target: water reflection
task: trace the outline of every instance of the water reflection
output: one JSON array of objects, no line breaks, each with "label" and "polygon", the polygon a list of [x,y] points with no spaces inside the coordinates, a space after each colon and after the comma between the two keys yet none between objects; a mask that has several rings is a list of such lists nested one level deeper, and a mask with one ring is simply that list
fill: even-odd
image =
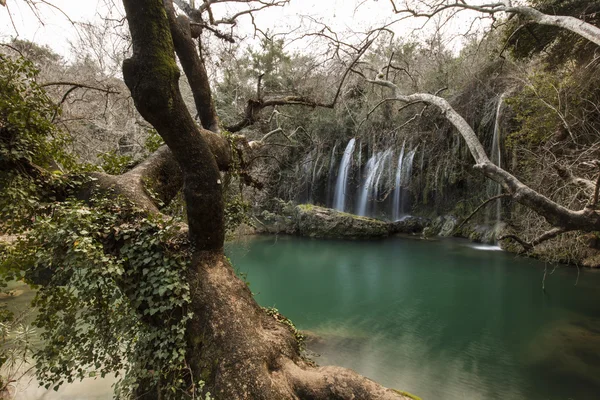
[{"label": "water reflection", "polygon": [[[546,294],[541,289],[544,264],[496,250],[490,246],[475,250],[469,242],[453,240],[434,242],[395,239],[373,242],[320,241],[294,238],[279,238],[276,246],[271,245],[271,237],[249,241],[243,254],[238,252],[239,244],[230,246],[228,252],[235,263],[248,271],[252,290],[260,293],[256,299],[263,305],[275,304],[302,329],[308,329],[319,338],[310,341],[309,348],[318,354],[317,363],[342,365],[356,370],[388,386],[406,390],[429,399],[594,399],[600,391],[600,372],[600,330],[594,321],[600,318],[600,275],[594,271],[584,271],[576,287],[577,271],[560,267],[546,281]],[[265,288],[264,281],[277,283]]]},{"label": "water reflection", "polygon": [[[380,241],[348,242],[266,237],[228,245],[227,252],[240,272],[246,274],[258,301],[264,306],[274,306],[294,321],[299,328],[312,331],[309,349],[321,356],[315,358],[320,365],[334,364],[349,367],[386,385],[414,393],[426,399],[596,399],[600,389],[600,272],[584,270],[577,281],[577,271],[560,267],[546,279],[546,293],[540,289],[545,265],[503,252],[474,250],[467,242],[450,240],[433,242],[399,239]],[[41,390],[34,382],[21,387],[17,400],[58,399],[98,400],[112,398],[111,379],[88,379],[83,382],[64,386],[57,392]],[[11,307],[26,306],[33,295],[25,290],[21,296],[6,300]]]}]

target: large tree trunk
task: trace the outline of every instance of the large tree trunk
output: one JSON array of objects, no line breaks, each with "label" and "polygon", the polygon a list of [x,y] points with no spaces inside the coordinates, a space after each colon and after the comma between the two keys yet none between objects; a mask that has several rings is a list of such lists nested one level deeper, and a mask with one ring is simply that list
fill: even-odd
[{"label": "large tree trunk", "polygon": [[236,275],[223,254],[224,231],[222,194],[219,170],[210,146],[198,129],[183,102],[178,86],[179,73],[175,61],[168,19],[162,0],[123,0],[133,40],[133,56],[124,63],[123,70],[126,83],[141,115],[153,125],[169,147],[182,172],[185,198],[187,207],[190,240],[194,250],[187,275],[191,290],[191,307],[194,314],[186,333],[188,344],[187,359],[195,380],[203,379],[211,393],[219,399],[406,399],[394,390],[387,389],[351,371],[336,367],[314,368],[302,359],[294,336],[287,326],[267,315],[255,301],[247,287]]}]

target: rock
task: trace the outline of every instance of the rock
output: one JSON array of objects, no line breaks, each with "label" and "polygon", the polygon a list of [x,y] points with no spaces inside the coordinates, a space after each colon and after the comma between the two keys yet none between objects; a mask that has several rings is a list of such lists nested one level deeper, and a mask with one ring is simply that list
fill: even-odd
[{"label": "rock", "polygon": [[274,213],[264,210],[257,217],[258,222],[255,226],[257,233],[282,234],[295,234],[297,231],[295,212],[290,215]]},{"label": "rock", "polygon": [[453,235],[455,229],[458,224],[458,220],[453,216],[446,216],[443,221],[443,223],[438,234],[440,236],[446,237],[451,236]]},{"label": "rock", "polygon": [[429,219],[423,217],[411,216],[406,216],[398,221],[390,223],[390,233],[418,234],[422,233],[425,228],[429,225],[430,221]]},{"label": "rock", "polygon": [[300,205],[296,207],[298,234],[302,236],[321,238],[349,238],[353,239],[362,238],[372,238],[388,236],[390,231],[388,223],[383,221],[354,215],[322,207],[310,205]]},{"label": "rock", "polygon": [[438,217],[431,221],[429,225],[424,229],[423,234],[426,237],[430,237],[438,235],[444,225],[445,219],[443,216],[438,216]]}]

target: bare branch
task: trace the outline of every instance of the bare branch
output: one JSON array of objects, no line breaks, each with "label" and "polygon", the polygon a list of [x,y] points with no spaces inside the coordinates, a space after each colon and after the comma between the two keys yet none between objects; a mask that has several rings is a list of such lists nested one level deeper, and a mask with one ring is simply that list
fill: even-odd
[{"label": "bare branch", "polygon": [[551,15],[545,14],[533,8],[524,6],[512,6],[510,1],[476,5],[467,4],[464,0],[444,2],[439,3],[427,11],[421,11],[410,8],[401,9],[397,7],[394,0],[390,0],[395,13],[400,14],[407,14],[416,17],[423,17],[430,18],[446,10],[458,8],[461,9],[477,11],[486,14],[493,15],[499,13],[506,13],[510,15],[518,15],[541,25],[554,26],[569,30],[581,36],[600,46],[600,28],[575,17]]},{"label": "bare branch", "polygon": [[[454,126],[465,141],[475,161],[474,168],[480,171],[488,178],[500,184],[506,192],[516,201],[536,212],[555,228],[551,231],[539,238],[545,240],[550,233],[558,234],[566,231],[579,230],[588,232],[600,230],[600,215],[593,207],[587,206],[582,210],[576,211],[564,207],[519,181],[515,176],[491,162],[477,136],[471,127],[459,113],[443,98],[425,93],[417,93],[409,95],[403,95],[400,91],[399,87],[392,82],[379,78],[385,74],[381,74],[374,80],[370,80],[371,83],[390,88],[393,92],[395,98],[406,103],[420,101],[436,106],[447,120]],[[534,245],[540,241],[533,240]]]},{"label": "bare branch", "polygon": [[510,198],[511,196],[510,194],[504,193],[503,194],[497,195],[487,199],[481,204],[467,217],[456,227],[454,231],[457,232],[481,209],[491,202],[492,202],[499,199],[506,198]]},{"label": "bare branch", "polygon": [[504,240],[511,239],[519,243],[523,248],[524,253],[529,251],[533,249],[537,245],[541,244],[541,243],[556,237],[563,233],[567,232],[570,230],[558,227],[556,227],[547,231],[530,242],[524,240],[515,235],[506,235],[499,238],[500,241]]},{"label": "bare branch", "polygon": [[[237,132],[255,123],[261,110],[265,108],[273,106],[292,105],[297,105],[313,107],[334,108],[340,96],[343,85],[349,73],[373,42],[373,39],[366,42],[364,46],[359,51],[344,72],[340,81],[333,99],[331,102],[321,102],[309,99],[303,96],[288,96],[276,97],[265,100],[260,98],[248,100],[243,119],[237,123],[226,127],[225,129],[231,132]],[[257,89],[260,95],[260,80]]]}]

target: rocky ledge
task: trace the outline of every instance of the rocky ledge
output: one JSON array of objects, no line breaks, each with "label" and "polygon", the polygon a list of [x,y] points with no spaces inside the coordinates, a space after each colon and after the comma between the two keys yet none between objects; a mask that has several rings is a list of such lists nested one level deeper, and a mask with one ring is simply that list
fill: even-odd
[{"label": "rocky ledge", "polygon": [[285,203],[276,212],[262,211],[257,217],[258,222],[255,226],[258,233],[273,233],[292,234],[302,236],[318,238],[363,239],[385,237],[395,233],[420,234],[429,222],[426,218],[418,217],[406,217],[399,221],[393,223],[375,219],[354,215],[323,207],[308,204],[304,204],[295,206],[289,203]]}]

